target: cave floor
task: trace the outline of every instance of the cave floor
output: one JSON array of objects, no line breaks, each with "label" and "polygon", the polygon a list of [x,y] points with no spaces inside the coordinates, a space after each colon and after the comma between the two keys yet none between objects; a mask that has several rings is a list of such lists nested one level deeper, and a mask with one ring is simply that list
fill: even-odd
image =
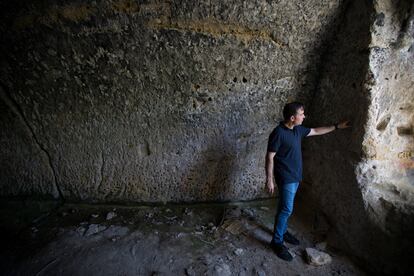
[{"label": "cave floor", "polygon": [[2,246],[0,256],[0,268],[3,275],[366,275],[363,271],[355,265],[341,252],[328,247],[324,249],[332,258],[332,262],[321,266],[315,266],[307,263],[304,251],[305,247],[313,247],[323,240],[292,215],[289,228],[302,242],[299,246],[287,245],[294,258],[292,262],[286,262],[278,258],[268,246],[271,236],[275,204],[275,199],[237,203],[148,206],[92,205],[69,204],[59,205],[55,202],[23,201],[2,201],[0,210]]}]

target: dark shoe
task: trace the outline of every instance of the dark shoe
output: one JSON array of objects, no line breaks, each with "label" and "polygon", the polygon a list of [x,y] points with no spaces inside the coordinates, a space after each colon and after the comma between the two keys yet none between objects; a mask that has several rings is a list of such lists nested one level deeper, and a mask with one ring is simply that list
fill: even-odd
[{"label": "dark shoe", "polygon": [[299,240],[290,233],[288,232],[286,232],[283,237],[283,240],[290,244],[294,245],[298,245],[300,244]]},{"label": "dark shoe", "polygon": [[270,246],[274,252],[275,252],[278,257],[286,261],[292,261],[293,257],[292,256],[289,252],[287,248],[282,244],[277,244],[272,241],[270,244]]}]

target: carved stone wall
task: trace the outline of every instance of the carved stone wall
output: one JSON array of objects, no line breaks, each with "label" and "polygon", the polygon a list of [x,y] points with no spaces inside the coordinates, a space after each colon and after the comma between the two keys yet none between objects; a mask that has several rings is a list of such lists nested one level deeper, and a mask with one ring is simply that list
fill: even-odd
[{"label": "carved stone wall", "polygon": [[135,202],[229,200],[251,199],[267,196],[263,192],[263,163],[268,135],[281,117],[281,109],[286,102],[296,99],[307,101],[318,75],[321,53],[341,11],[341,1],[174,1],[96,1],[88,3],[76,1],[45,1],[22,4],[4,3],[2,30],[7,42],[1,45],[1,149],[0,195],[48,195],[69,200]]}]

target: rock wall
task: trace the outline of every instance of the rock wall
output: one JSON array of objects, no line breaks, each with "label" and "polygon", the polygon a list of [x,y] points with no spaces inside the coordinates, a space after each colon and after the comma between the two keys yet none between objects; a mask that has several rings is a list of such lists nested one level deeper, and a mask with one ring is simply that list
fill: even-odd
[{"label": "rock wall", "polygon": [[0,196],[22,195],[59,197],[67,200],[137,202],[234,200],[263,197],[264,159],[267,137],[281,116],[281,109],[286,102],[298,99],[307,102],[319,75],[321,56],[342,11],[342,1],[266,1],[262,0],[240,1],[136,1],[126,0],[82,2],[78,1],[25,1],[1,3],[3,42],[0,47],[1,60],[0,93],[1,97],[0,144]]},{"label": "rock wall", "polygon": [[312,198],[332,228],[329,234],[330,242],[362,260],[375,272],[404,274],[408,272],[413,259],[414,231],[414,88],[414,8],[412,1],[355,1],[348,6],[345,19],[342,23],[339,32],[332,45],[332,49],[323,63],[321,77],[310,111],[311,124],[329,124],[347,118],[352,121],[352,129],[339,131],[325,136],[308,139],[305,145],[305,179],[302,198]]}]

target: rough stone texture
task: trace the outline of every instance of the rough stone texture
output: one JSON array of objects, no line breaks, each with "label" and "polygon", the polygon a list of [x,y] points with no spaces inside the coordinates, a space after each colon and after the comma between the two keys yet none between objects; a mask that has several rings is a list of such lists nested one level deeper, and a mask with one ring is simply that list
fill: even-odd
[{"label": "rough stone texture", "polygon": [[137,201],[141,202],[225,200],[263,197],[263,157],[268,135],[280,118],[281,108],[286,102],[295,99],[307,101],[318,74],[321,54],[342,9],[341,1],[214,1],[138,1],[119,0],[84,3],[77,1],[3,3],[1,30],[7,43],[1,45],[1,114],[0,195],[47,195],[72,200],[95,201]]},{"label": "rough stone texture", "polygon": [[346,15],[332,44],[332,49],[324,60],[318,92],[313,99],[310,112],[311,124],[330,124],[341,119],[350,118],[353,126],[351,130],[338,131],[326,136],[308,139],[304,146],[305,166],[305,182],[303,186],[304,197],[313,198],[326,217],[332,228],[330,241],[368,263],[370,268],[383,273],[407,273],[413,260],[414,230],[414,137],[413,133],[414,121],[414,9],[412,1],[353,1],[348,5]]}]

